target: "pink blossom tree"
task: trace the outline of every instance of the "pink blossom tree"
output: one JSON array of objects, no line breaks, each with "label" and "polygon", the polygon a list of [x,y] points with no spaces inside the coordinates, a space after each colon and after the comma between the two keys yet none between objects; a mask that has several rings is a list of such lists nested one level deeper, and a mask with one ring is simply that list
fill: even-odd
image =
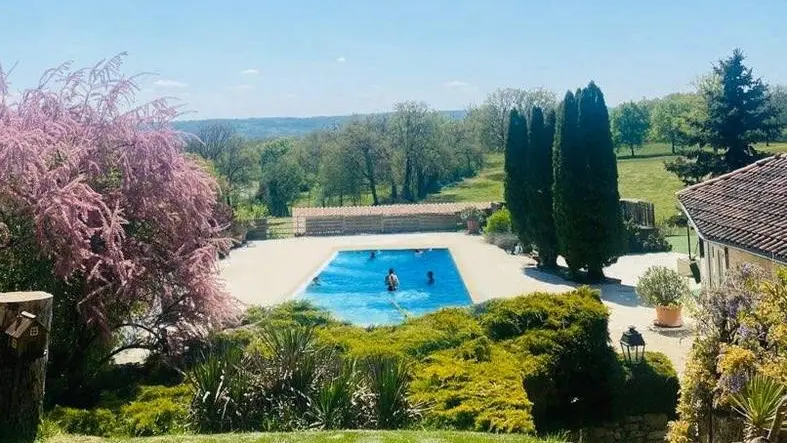
[{"label": "pink blossom tree", "polygon": [[[232,313],[231,299],[217,280],[217,256],[230,245],[222,234],[228,221],[217,205],[217,184],[205,171],[184,155],[185,137],[169,125],[178,112],[165,98],[135,107],[136,77],[124,77],[120,72],[123,54],[89,68],[74,70],[68,63],[44,73],[38,85],[11,101],[7,75],[0,70],[0,290],[45,290],[53,293],[56,303],[52,346],[62,345],[60,364],[67,366],[84,357],[77,348],[104,345],[103,362],[122,349],[140,347],[167,351],[225,321]],[[58,349],[53,349],[53,364],[58,364]],[[133,333],[117,334],[124,329]]]}]

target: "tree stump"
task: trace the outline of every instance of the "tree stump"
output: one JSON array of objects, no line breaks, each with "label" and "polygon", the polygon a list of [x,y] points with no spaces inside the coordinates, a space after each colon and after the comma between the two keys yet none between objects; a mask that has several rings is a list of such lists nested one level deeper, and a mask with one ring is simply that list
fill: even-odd
[{"label": "tree stump", "polygon": [[[52,320],[53,300],[52,295],[44,292],[13,292],[9,293],[0,293],[0,442],[31,442],[35,439],[37,428],[42,416],[44,389],[48,357],[49,335]],[[46,336],[43,355],[30,359],[21,359],[13,356],[8,335],[5,331],[23,311],[34,314],[37,320],[45,329]]]}]

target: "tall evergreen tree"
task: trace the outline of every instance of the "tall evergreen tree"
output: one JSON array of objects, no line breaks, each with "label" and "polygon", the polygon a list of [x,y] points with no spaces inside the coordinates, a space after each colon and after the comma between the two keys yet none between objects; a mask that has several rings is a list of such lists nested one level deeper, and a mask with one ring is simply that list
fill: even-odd
[{"label": "tall evergreen tree", "polygon": [[504,193],[506,202],[511,215],[512,227],[524,244],[530,243],[525,231],[527,207],[526,194],[526,153],[528,149],[528,132],[526,118],[515,108],[510,112],[508,133],[505,152],[505,170]]},{"label": "tall evergreen tree", "polygon": [[532,241],[538,251],[539,265],[546,268],[555,268],[557,264],[557,240],[554,223],[552,189],[553,183],[552,148],[555,124],[555,111],[549,111],[546,122],[541,107],[534,107],[531,112],[529,130],[529,145],[525,157],[526,201],[527,205],[525,230],[528,238]]},{"label": "tall evergreen tree", "polygon": [[603,268],[617,260],[622,247],[622,220],[619,200],[617,163],[611,135],[609,115],[602,91],[591,81],[588,87],[584,88],[578,101],[579,107],[579,146],[586,166],[584,200],[582,207],[585,212],[582,217],[583,223],[583,263],[587,270],[589,280],[599,280],[603,278]]},{"label": "tall evergreen tree", "polygon": [[560,105],[557,113],[553,157],[554,174],[553,195],[553,214],[558,243],[558,251],[564,257],[572,274],[577,274],[584,264],[581,245],[584,233],[583,226],[583,221],[580,216],[584,212],[581,207],[584,197],[584,168],[581,152],[579,152],[578,129],[578,109],[575,95],[569,90]]},{"label": "tall evergreen tree", "polygon": [[680,177],[687,185],[740,168],[753,162],[763,156],[754,149],[755,143],[768,141],[778,130],[777,110],[772,103],[768,87],[761,79],[754,76],[752,70],[743,64],[745,58],[742,52],[736,48],[731,57],[721,61],[714,67],[708,83],[700,91],[707,105],[707,118],[691,123],[699,131],[695,141],[702,146],[710,146],[715,150],[712,154],[702,150],[697,150],[687,153],[686,158],[681,157],[667,164],[667,169]]}]

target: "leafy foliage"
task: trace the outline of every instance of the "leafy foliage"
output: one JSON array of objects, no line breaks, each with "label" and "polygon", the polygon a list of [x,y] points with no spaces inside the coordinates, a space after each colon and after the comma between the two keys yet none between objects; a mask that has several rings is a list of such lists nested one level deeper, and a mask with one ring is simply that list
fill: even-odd
[{"label": "leafy foliage", "polygon": [[[0,226],[11,234],[0,254],[0,269],[13,269],[9,278],[0,278],[0,291],[43,290],[56,294],[49,374],[53,377],[65,376],[72,393],[79,390],[85,378],[113,355],[113,347],[140,347],[176,353],[184,339],[200,335],[232,316],[228,297],[216,280],[218,254],[230,246],[221,234],[228,221],[217,209],[218,184],[198,165],[184,155],[184,138],[169,125],[178,112],[163,99],[134,107],[135,80],[121,75],[122,55],[86,69],[72,70],[68,63],[45,73],[39,85],[10,101],[6,74],[0,74],[0,187]],[[117,335],[119,327],[132,333]]]},{"label": "leafy foliage", "polygon": [[505,208],[495,211],[486,221],[485,233],[511,233],[511,216],[509,211]]},{"label": "leafy foliage", "polygon": [[663,229],[659,226],[652,228],[639,226],[631,220],[625,220],[623,224],[624,228],[624,233],[626,248],[626,252],[631,253],[661,252],[671,250],[672,246],[666,239]]},{"label": "leafy foliage", "polygon": [[675,271],[669,268],[661,266],[652,266],[638,279],[636,290],[637,294],[645,301],[651,305],[656,306],[676,306],[681,305],[691,292],[685,279]]},{"label": "leafy foliage", "polygon": [[747,441],[759,437],[767,437],[769,441],[778,441],[778,433],[781,429],[783,418],[786,398],[785,393],[785,386],[775,379],[758,374],[750,378],[742,391],[732,395],[730,399],[733,409],[745,418],[747,427]]},{"label": "leafy foliage", "polygon": [[632,157],[635,157],[635,148],[642,146],[647,136],[650,125],[650,116],[646,109],[634,102],[629,101],[621,104],[614,109],[611,114],[611,123],[614,143],[618,146],[624,145],[629,147]]}]

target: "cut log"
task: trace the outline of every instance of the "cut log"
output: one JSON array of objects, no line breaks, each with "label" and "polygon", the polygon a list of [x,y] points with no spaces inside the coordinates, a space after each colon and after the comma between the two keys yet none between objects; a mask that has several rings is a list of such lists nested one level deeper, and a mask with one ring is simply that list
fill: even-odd
[{"label": "cut log", "polygon": [[[53,304],[53,295],[43,292],[13,292],[0,294],[0,439],[4,442],[32,442],[35,438],[38,425],[42,417],[43,400],[48,357],[49,333],[51,327]],[[23,312],[32,313],[46,330],[40,333],[47,333],[43,355],[32,359],[20,359],[13,356],[6,328]]]}]

